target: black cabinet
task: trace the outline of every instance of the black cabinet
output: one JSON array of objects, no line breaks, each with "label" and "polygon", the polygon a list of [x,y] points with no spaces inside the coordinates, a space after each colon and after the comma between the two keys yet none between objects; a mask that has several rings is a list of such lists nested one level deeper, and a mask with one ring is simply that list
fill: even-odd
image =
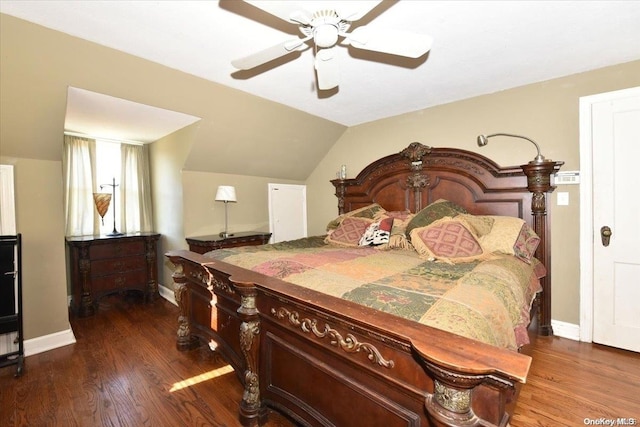
[{"label": "black cabinet", "polygon": [[[24,363],[23,326],[22,311],[21,234],[0,236],[0,339],[5,339],[10,334],[15,334],[15,342],[6,349],[0,352],[0,367],[16,364],[17,368],[16,376],[22,375]],[[16,343],[18,348],[14,350]]]}]

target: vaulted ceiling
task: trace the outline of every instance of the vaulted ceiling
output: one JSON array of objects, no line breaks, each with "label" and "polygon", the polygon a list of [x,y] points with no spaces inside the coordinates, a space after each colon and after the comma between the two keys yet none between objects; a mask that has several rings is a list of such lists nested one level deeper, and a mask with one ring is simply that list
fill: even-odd
[{"label": "vaulted ceiling", "polygon": [[[337,46],[341,85],[332,91],[318,91],[313,68],[313,48],[294,53],[249,71],[237,71],[231,61],[300,35],[296,25],[277,18],[246,2],[238,0],[204,1],[120,1],[116,2],[70,1],[13,1],[1,0],[0,12],[163,65],[172,69],[288,107],[333,123],[327,138],[337,138],[347,127],[484,94],[633,60],[640,59],[640,1],[383,1],[350,27],[365,26],[375,29],[395,29],[430,35],[434,40],[430,53],[414,59],[366,51],[343,45]],[[159,108],[159,121],[165,125],[172,120],[169,105],[152,105]],[[311,10],[337,3],[298,1],[304,9]],[[334,140],[321,142],[314,155],[322,156]],[[294,126],[283,136],[293,141],[302,137]],[[116,99],[128,100],[127,94],[95,90]],[[199,112],[188,112],[195,119],[200,117]],[[280,141],[284,137],[275,133],[272,138]],[[177,115],[177,127],[185,117]],[[153,112],[147,109],[146,117],[153,117]],[[196,169],[204,166],[193,160]],[[292,122],[303,120],[296,116]]]}]

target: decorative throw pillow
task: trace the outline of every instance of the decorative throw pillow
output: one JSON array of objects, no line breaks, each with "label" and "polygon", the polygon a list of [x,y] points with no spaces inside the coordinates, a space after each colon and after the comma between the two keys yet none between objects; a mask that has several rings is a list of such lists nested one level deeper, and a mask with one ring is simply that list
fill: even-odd
[{"label": "decorative throw pillow", "polygon": [[406,228],[408,223],[414,216],[414,214],[407,210],[405,211],[389,211],[381,214],[380,217],[389,217],[393,218],[393,223],[388,244],[377,246],[377,249],[386,250],[393,249],[414,250],[406,235]]},{"label": "decorative throw pillow", "polygon": [[445,217],[425,227],[420,227],[416,228],[411,231],[411,240],[419,255],[430,260],[440,260],[451,263],[464,262],[480,259],[485,257],[485,252],[482,246],[467,224],[463,221],[449,217]]},{"label": "decorative throw pillow", "polygon": [[378,203],[374,203],[364,207],[351,211],[341,215],[329,222],[326,229],[329,234],[338,228],[338,227],[345,218],[349,217],[366,218],[373,219],[387,211],[385,211]]},{"label": "decorative throw pillow", "polygon": [[492,216],[484,215],[461,214],[456,217],[463,220],[472,227],[472,230],[476,236],[480,237],[488,234],[491,230],[495,221],[495,220]]},{"label": "decorative throw pillow", "polygon": [[502,253],[516,256],[528,263],[530,263],[540,242],[540,239],[531,227],[521,218],[505,216],[492,216],[494,223],[490,233],[480,237],[480,242],[487,251],[498,253]]},{"label": "decorative throw pillow", "polygon": [[361,238],[373,220],[366,218],[348,217],[343,219],[338,227],[330,234],[326,237],[325,242],[329,244],[334,244],[342,246],[357,247]]},{"label": "decorative throw pillow", "polygon": [[513,248],[515,255],[527,263],[531,263],[531,261],[534,257],[536,250],[540,242],[540,238],[530,226],[525,222],[522,227]]},{"label": "decorative throw pillow", "polygon": [[430,204],[417,213],[409,223],[406,228],[406,233],[411,240],[411,231],[416,228],[427,226],[436,221],[445,217],[454,217],[460,214],[465,214],[468,212],[463,208],[454,203],[444,199],[440,199]]},{"label": "decorative throw pillow", "polygon": [[394,219],[392,218],[386,218],[370,224],[358,242],[360,246],[378,246],[389,242],[390,235]]}]

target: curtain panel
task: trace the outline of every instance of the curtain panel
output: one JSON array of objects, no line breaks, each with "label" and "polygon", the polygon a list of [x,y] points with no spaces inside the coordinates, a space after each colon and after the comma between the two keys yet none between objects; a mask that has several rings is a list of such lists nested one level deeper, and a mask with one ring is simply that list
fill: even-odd
[{"label": "curtain panel", "polygon": [[63,155],[65,223],[66,223],[65,236],[71,236],[90,235],[99,234],[99,219],[94,204],[93,195],[96,176],[95,175],[95,140],[75,136],[65,135]]},{"label": "curtain panel", "polygon": [[122,173],[121,180],[121,221],[122,229],[128,232],[138,232],[136,231],[148,232],[153,231],[153,227],[149,159],[149,150],[147,145],[141,145],[121,144]]}]

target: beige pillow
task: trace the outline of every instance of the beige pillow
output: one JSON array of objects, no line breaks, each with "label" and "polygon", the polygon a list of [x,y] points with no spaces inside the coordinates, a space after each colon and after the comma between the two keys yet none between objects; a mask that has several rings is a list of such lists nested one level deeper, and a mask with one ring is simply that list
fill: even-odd
[{"label": "beige pillow", "polygon": [[489,233],[480,237],[480,242],[486,250],[495,253],[502,253],[516,256],[526,262],[530,263],[540,242],[540,239],[531,227],[521,218],[505,216],[490,216],[494,219],[494,223]]},{"label": "beige pillow", "polygon": [[468,223],[473,229],[472,231],[474,232],[476,236],[480,237],[490,233],[495,221],[494,217],[486,215],[461,214],[455,217],[462,219]]}]

